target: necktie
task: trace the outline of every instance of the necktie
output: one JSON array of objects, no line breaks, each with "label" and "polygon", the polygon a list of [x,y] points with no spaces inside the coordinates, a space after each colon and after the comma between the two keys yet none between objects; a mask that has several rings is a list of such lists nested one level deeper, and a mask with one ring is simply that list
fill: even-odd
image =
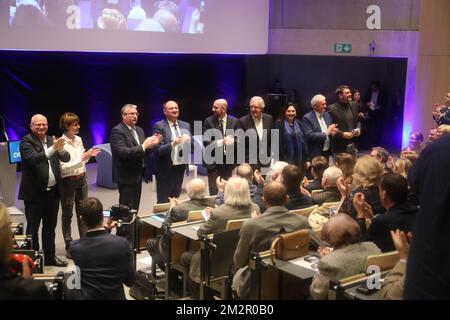
[{"label": "necktie", "polygon": [[224,122],[223,119],[220,119],[219,121],[219,125],[221,133],[224,135],[224,125],[223,127]]},{"label": "necktie", "polygon": [[138,145],[140,144],[138,136],[135,128],[131,128],[131,132],[134,138]]},{"label": "necktie", "polygon": [[[319,118],[320,120],[320,124],[322,131],[322,132],[326,132],[327,128],[327,126],[324,119],[323,114],[320,114]],[[330,137],[326,136],[326,139],[324,143],[323,151],[327,151],[329,148],[330,143],[329,138]]]},{"label": "necktie", "polygon": [[179,137],[180,135],[180,134],[177,127],[178,127],[176,123],[174,123],[173,126],[175,133],[175,137]]}]

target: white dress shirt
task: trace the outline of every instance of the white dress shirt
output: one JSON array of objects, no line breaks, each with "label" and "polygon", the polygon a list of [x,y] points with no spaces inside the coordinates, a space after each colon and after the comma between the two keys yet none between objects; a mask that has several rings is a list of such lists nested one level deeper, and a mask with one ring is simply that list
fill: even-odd
[{"label": "white dress shirt", "polygon": [[64,147],[65,151],[70,154],[70,162],[60,162],[61,174],[62,178],[73,176],[77,176],[86,172],[85,161],[82,160],[82,155],[85,151],[82,140],[79,136],[75,135],[73,140],[69,138],[63,134],[62,137],[66,142]]},{"label": "white dress shirt", "polygon": [[259,140],[262,140],[263,136],[263,129],[262,114],[260,119],[257,119],[252,116],[252,118],[254,122],[256,131],[257,131]]},{"label": "white dress shirt", "polygon": [[50,159],[51,157],[56,151],[53,146],[47,147],[47,138],[44,139],[43,145],[46,156],[48,160],[49,172],[49,176],[48,180],[47,187],[52,187],[56,185],[56,179],[53,171],[51,166]]},{"label": "white dress shirt", "polygon": [[[171,133],[171,141],[173,141],[178,137],[182,136],[178,122],[173,122],[167,119],[168,122],[170,127]],[[183,164],[179,155],[179,153],[182,149],[181,150],[182,146],[181,144],[178,144],[173,148],[172,153],[172,161],[173,165],[179,165]],[[174,124],[175,125],[177,126],[175,128]]]},{"label": "white dress shirt", "polygon": [[315,111],[314,111],[322,131],[322,132],[326,134],[326,139],[324,143],[323,150],[321,151],[327,151],[330,147],[330,141],[329,137],[326,133],[327,129],[327,126],[323,116],[324,115]]},{"label": "white dress shirt", "polygon": [[137,132],[135,128],[136,127],[132,127],[126,124],[125,124],[131,132],[134,138],[138,145],[141,145],[142,148],[145,153],[145,149],[143,144],[140,144],[139,138],[137,134]]}]

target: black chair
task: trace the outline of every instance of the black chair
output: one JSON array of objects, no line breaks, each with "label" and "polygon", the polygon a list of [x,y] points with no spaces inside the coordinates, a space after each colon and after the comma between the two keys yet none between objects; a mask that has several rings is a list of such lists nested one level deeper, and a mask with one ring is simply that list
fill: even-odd
[{"label": "black chair", "polygon": [[233,258],[239,238],[240,229],[233,229],[235,230],[228,231],[213,235],[206,235],[201,238],[201,260],[200,277],[201,281],[200,286],[200,299],[205,299],[205,290],[209,288],[219,292],[221,299],[229,298],[231,290],[228,279],[229,269],[233,262]]}]

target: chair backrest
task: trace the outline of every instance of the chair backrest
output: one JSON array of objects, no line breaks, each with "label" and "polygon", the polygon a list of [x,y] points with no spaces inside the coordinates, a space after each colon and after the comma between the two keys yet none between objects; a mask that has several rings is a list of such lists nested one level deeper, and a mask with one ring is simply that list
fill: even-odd
[{"label": "chair backrest", "polygon": [[157,203],[153,205],[153,213],[157,213],[164,212],[168,211],[170,208],[170,203],[168,202],[166,203]]},{"label": "chair backrest", "polygon": [[326,208],[330,208],[340,203],[340,201],[336,201],[338,202],[326,202],[321,205],[321,207]]},{"label": "chair backrest", "polygon": [[202,212],[202,210],[193,210],[188,212],[187,222],[192,222],[197,221],[204,220]]},{"label": "chair backrest", "polygon": [[209,262],[209,279],[226,276],[228,275],[229,269],[233,262],[233,258],[236,247],[239,240],[239,230],[235,228],[235,230],[223,232],[218,234],[215,234],[212,240],[215,245],[215,249],[211,251]]},{"label": "chair backrest", "polygon": [[228,220],[227,223],[225,231],[230,231],[240,229],[244,221],[249,220],[247,219],[236,219],[234,220]]},{"label": "chair backrest", "polygon": [[319,207],[318,205],[315,205],[313,206],[301,209],[291,210],[289,212],[301,215],[306,217],[307,218],[308,218],[311,212],[315,209]]},{"label": "chair backrest", "polygon": [[364,270],[367,272],[368,267],[371,266],[375,265],[379,267],[381,271],[392,269],[398,261],[399,259],[399,255],[398,251],[390,251],[392,252],[380,253],[382,254],[371,255],[366,258],[365,266]]}]

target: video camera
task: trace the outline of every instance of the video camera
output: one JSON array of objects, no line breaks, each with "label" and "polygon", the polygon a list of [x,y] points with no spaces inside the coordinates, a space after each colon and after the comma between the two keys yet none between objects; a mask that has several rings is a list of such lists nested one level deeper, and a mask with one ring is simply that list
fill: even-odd
[{"label": "video camera", "polygon": [[120,204],[116,204],[118,205],[113,205],[110,210],[110,218],[117,221],[120,220],[128,220],[133,214],[133,213],[128,206]]}]

